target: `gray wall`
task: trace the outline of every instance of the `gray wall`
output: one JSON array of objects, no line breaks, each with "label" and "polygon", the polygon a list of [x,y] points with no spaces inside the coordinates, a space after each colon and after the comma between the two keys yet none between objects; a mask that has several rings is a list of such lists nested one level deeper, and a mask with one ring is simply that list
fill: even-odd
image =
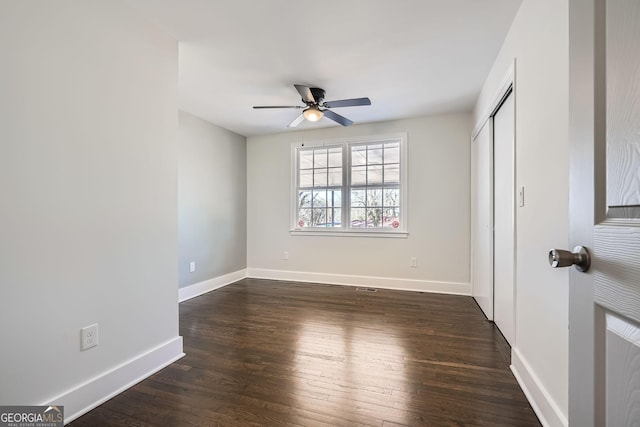
[{"label": "gray wall", "polygon": [[[178,337],[177,270],[178,237],[177,226],[177,43],[147,25],[119,3],[99,0],[0,2],[0,51],[3,55],[0,73],[0,241],[0,334],[2,349],[0,359],[0,404],[42,404],[107,373]],[[80,328],[99,322],[99,347],[80,352]],[[62,398],[67,415],[78,409]]]},{"label": "gray wall", "polygon": [[[179,115],[179,286],[184,287],[246,268],[246,138],[182,111]],[[196,261],[196,272],[189,273],[189,265],[191,261]]]}]

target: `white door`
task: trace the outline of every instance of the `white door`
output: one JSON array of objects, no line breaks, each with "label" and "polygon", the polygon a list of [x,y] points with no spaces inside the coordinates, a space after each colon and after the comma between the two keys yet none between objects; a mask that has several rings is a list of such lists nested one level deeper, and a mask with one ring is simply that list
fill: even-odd
[{"label": "white door", "polygon": [[472,142],[472,227],[472,272],[473,296],[489,321],[493,319],[493,184],[492,180],[493,160],[493,125],[492,120],[487,120]]},{"label": "white door", "polygon": [[569,423],[573,426],[640,426],[640,4],[640,0],[569,0],[570,31],[570,140],[571,146],[570,185],[570,206],[571,244],[588,246],[592,254],[592,269],[584,274],[572,269],[570,277],[569,361]]},{"label": "white door", "polygon": [[493,116],[494,150],[493,174],[494,212],[494,253],[493,257],[494,293],[494,321],[510,345],[515,345],[514,289],[515,233],[515,176],[514,166],[515,162],[514,129],[514,94],[510,92]]}]

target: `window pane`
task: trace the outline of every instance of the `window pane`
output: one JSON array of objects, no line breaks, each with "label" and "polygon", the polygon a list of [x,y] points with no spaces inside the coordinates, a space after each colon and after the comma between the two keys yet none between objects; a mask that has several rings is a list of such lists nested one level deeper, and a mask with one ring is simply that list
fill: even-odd
[{"label": "window pane", "polygon": [[367,161],[366,160],[366,153],[367,149],[366,145],[360,145],[356,146],[351,146],[351,164],[354,166],[366,165]]},{"label": "window pane", "polygon": [[330,209],[327,209],[325,214],[324,223],[320,224],[318,224],[318,226],[327,227],[333,227],[333,214],[332,216],[333,210],[329,208]]},{"label": "window pane", "polygon": [[364,190],[352,190],[351,193],[351,206],[354,207],[365,207],[366,205],[366,191]]},{"label": "window pane", "polygon": [[387,183],[399,183],[400,178],[399,169],[399,165],[397,164],[393,164],[391,165],[384,165],[384,182]]},{"label": "window pane", "polygon": [[369,189],[367,192],[367,206],[370,207],[381,207],[382,205],[382,189],[377,188],[379,189]]},{"label": "window pane", "polygon": [[334,227],[341,226],[341,209],[339,208],[335,208],[334,210],[333,208],[332,220],[333,218],[333,222],[332,224]]},{"label": "window pane", "polygon": [[327,204],[327,197],[326,190],[322,189],[323,190],[314,190],[313,193],[313,205],[314,209],[317,208],[325,208]]},{"label": "window pane", "polygon": [[300,150],[299,153],[299,168],[302,169],[311,169],[313,166],[313,150]]},{"label": "window pane", "polygon": [[384,208],[383,213],[385,220],[398,219],[399,215],[399,208]]},{"label": "window pane", "polygon": [[377,228],[382,226],[382,209],[380,208],[374,208],[372,209],[367,209],[367,228]]},{"label": "window pane", "polygon": [[369,165],[367,171],[367,184],[370,185],[381,184],[383,183],[382,176],[382,165]]},{"label": "window pane", "polygon": [[312,196],[310,191],[301,191],[297,194],[299,194],[298,203],[298,207],[301,208],[311,208],[311,196]]},{"label": "window pane", "polygon": [[365,185],[366,183],[366,166],[354,166],[351,170],[351,184],[354,185]]},{"label": "window pane", "polygon": [[330,208],[325,211],[327,212],[326,213],[325,222],[322,224],[319,223],[317,226],[322,227],[336,227],[340,226],[341,219],[340,216],[340,209],[335,210]]},{"label": "window pane", "polygon": [[327,206],[332,207],[341,207],[341,190],[328,190],[327,193]]},{"label": "window pane", "polygon": [[341,186],[342,184],[342,169],[341,167],[339,168],[330,168],[328,171],[329,176],[328,177],[328,185],[331,186]]},{"label": "window pane", "polygon": [[377,144],[373,145],[373,144],[367,146],[368,150],[368,154],[367,163],[370,164],[381,164],[382,162],[382,146],[381,144]]},{"label": "window pane", "polygon": [[384,164],[393,163],[399,163],[400,159],[400,149],[398,143],[388,143],[390,144],[385,144],[384,149]]},{"label": "window pane", "polygon": [[331,167],[342,167],[342,151],[343,151],[341,147],[337,147],[339,148],[333,148],[329,149],[329,162],[328,166]]},{"label": "window pane", "polygon": [[310,225],[311,221],[311,209],[299,209],[298,216],[297,226],[300,228],[308,227]]},{"label": "window pane", "polygon": [[321,169],[314,169],[314,187],[326,187],[327,185],[327,171],[326,167]]},{"label": "window pane", "polygon": [[383,227],[395,229],[399,228],[400,224],[399,219],[399,208],[390,208],[388,209],[384,209],[383,216],[384,214],[383,223],[384,221]]},{"label": "window pane", "polygon": [[308,188],[313,186],[313,170],[311,169],[307,169],[305,170],[300,170],[299,175],[299,187],[304,188]]},{"label": "window pane", "polygon": [[327,149],[317,149],[319,150],[314,150],[314,163],[313,167],[316,168],[326,168],[327,166]]},{"label": "window pane", "polygon": [[326,222],[326,211],[328,211],[324,208],[314,208],[312,212],[312,226],[316,227],[320,226],[324,226]]},{"label": "window pane", "polygon": [[350,213],[351,215],[351,227],[358,228],[362,228],[366,227],[366,209],[362,208],[352,208]]},{"label": "window pane", "polygon": [[385,189],[384,192],[383,205],[386,207],[398,207],[399,205],[399,189]]}]

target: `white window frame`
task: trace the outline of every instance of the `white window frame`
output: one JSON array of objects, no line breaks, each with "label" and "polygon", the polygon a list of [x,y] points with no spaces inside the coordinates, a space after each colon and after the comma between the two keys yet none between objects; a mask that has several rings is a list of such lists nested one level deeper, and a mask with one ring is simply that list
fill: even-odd
[{"label": "white window frame", "polygon": [[[374,237],[404,238],[408,237],[408,223],[407,219],[408,203],[407,197],[408,189],[407,132],[401,133],[331,139],[292,144],[291,152],[290,231],[290,235],[315,236]],[[400,225],[398,229],[388,228],[351,228],[350,221],[346,221],[346,226],[340,227],[299,227],[297,223],[298,217],[298,152],[299,148],[330,147],[343,146],[343,180],[342,209],[347,212],[350,208],[351,173],[350,175],[351,161],[350,145],[356,145],[388,142],[396,139],[400,145],[400,182],[399,186],[400,200],[400,213],[399,217]],[[344,213],[347,219],[349,213]]]}]

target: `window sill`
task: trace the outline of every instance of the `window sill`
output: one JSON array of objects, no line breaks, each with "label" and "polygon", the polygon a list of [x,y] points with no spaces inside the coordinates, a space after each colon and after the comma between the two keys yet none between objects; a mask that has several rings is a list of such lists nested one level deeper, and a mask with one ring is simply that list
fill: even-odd
[{"label": "window sill", "polygon": [[408,238],[409,233],[405,231],[384,231],[362,230],[356,230],[342,231],[335,230],[333,231],[321,229],[306,230],[298,229],[290,229],[290,235],[295,236],[319,236],[342,237],[356,237],[379,238]]}]

